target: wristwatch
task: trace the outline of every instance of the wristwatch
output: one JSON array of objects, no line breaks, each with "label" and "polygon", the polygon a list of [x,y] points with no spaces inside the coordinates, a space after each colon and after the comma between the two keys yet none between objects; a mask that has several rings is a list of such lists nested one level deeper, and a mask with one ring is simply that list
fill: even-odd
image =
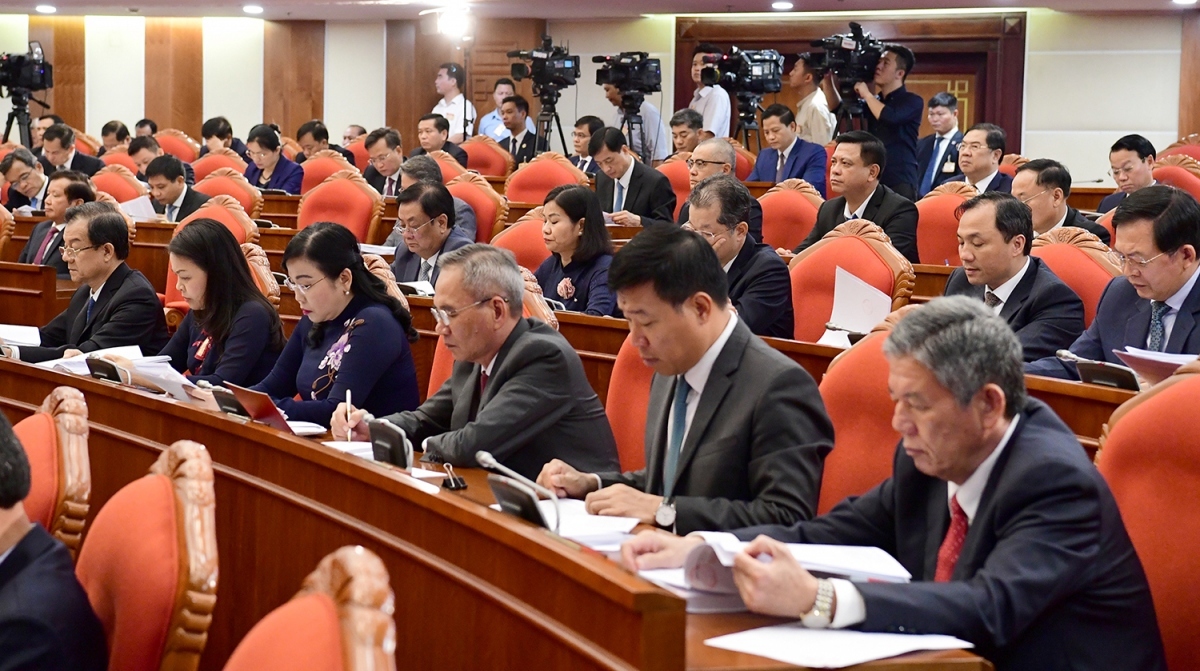
[{"label": "wristwatch", "polygon": [[663,529],[670,530],[674,528],[676,517],[676,511],[674,501],[668,502],[665,498],[656,511],[655,516],[655,521],[656,525]]},{"label": "wristwatch", "polygon": [[832,582],[827,579],[819,579],[816,597],[812,610],[802,615],[800,620],[806,628],[820,629],[828,628],[831,623],[833,615],[834,589]]}]

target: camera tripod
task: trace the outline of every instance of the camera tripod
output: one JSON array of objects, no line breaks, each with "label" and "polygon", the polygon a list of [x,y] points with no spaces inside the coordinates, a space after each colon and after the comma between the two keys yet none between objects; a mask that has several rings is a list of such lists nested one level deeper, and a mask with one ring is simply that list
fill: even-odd
[{"label": "camera tripod", "polygon": [[566,140],[560,118],[556,111],[556,104],[559,98],[558,90],[551,88],[544,88],[538,93],[541,108],[535,123],[535,155],[552,150],[552,138],[554,129],[557,128],[564,156],[568,156],[572,153],[567,149]]},{"label": "camera tripod", "polygon": [[758,115],[761,109],[761,95],[752,93],[738,92],[734,94],[737,99],[738,121],[735,136],[740,133],[743,147],[750,151],[751,147],[750,141],[752,136],[755,140],[759,151],[762,149],[762,140],[759,132]]},{"label": "camera tripod", "polygon": [[[620,129],[627,137],[627,141],[631,150],[636,146],[640,147],[641,151],[637,152],[645,165],[649,166],[652,162],[653,153],[647,145],[644,124],[640,111],[642,105],[644,101],[644,93],[638,92],[621,92],[621,100],[622,121]],[[635,145],[635,136],[640,142]]]},{"label": "camera tripod", "polygon": [[2,141],[7,141],[15,122],[18,126],[21,145],[32,149],[31,128],[31,119],[28,106],[32,94],[28,89],[18,88],[13,88],[8,91],[12,102],[12,109],[8,116]]}]

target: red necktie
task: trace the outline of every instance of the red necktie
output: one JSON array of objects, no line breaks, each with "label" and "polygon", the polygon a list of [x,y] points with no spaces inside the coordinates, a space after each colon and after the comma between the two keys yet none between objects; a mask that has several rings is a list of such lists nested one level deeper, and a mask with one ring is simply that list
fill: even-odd
[{"label": "red necktie", "polygon": [[968,530],[968,517],[957,501],[957,497],[953,496],[950,500],[951,520],[949,528],[938,552],[935,580],[937,582],[946,582],[950,581],[961,552]]},{"label": "red necktie", "polygon": [[481,400],[486,387],[489,378],[488,374],[481,369],[479,381],[480,383],[480,398]]},{"label": "red necktie", "polygon": [[44,237],[34,258],[33,263],[36,265],[42,265],[45,258],[46,251],[49,247],[49,243],[57,236],[57,229],[52,225]]}]

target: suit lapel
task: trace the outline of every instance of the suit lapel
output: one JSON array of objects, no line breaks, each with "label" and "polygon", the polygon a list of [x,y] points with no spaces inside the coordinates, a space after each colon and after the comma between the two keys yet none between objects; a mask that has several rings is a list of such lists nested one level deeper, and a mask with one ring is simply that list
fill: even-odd
[{"label": "suit lapel", "polygon": [[667,437],[667,425],[674,386],[674,376],[662,376],[655,374],[652,386],[646,428],[646,493],[661,494],[663,490],[662,483]]},{"label": "suit lapel", "polygon": [[[864,209],[862,218],[873,222],[877,221],[879,211],[882,206],[885,194],[884,186],[880,184],[870,198],[867,207]],[[843,203],[843,213],[845,206]],[[845,202],[843,197],[842,202]]]},{"label": "suit lapel", "polygon": [[[494,390],[499,386],[492,383],[492,379],[501,380],[506,377],[507,372],[504,366],[508,355],[518,339],[531,328],[527,319],[520,319],[497,354],[487,388],[482,395],[480,399],[479,409],[481,410],[491,398]],[[479,376],[477,372],[475,379],[476,388],[479,382]]]},{"label": "suit lapel", "polygon": [[682,478],[712,420],[732,385],[729,377],[737,370],[751,334],[746,326],[739,321],[714,363],[697,404],[696,410],[687,432],[687,437],[681,449],[679,460],[676,470],[677,478]]},{"label": "suit lapel", "polygon": [[603,179],[597,178],[597,192],[603,211],[612,213],[613,197],[615,186],[615,181],[605,175]]},{"label": "suit lapel", "polygon": [[637,198],[640,193],[640,188],[643,178],[642,172],[645,168],[642,164],[634,159],[635,163],[631,177],[629,186],[625,193],[625,197],[622,209],[629,211],[632,204],[637,202]]},{"label": "suit lapel", "polygon": [[75,342],[82,342],[84,334],[88,333],[100,314],[111,301],[125,280],[132,271],[123,263],[117,267],[106,281],[93,307],[90,320],[87,316],[86,303],[81,315],[84,320],[84,324]]},{"label": "suit lapel", "polygon": [[932,581],[936,573],[938,552],[948,530],[949,524],[948,492],[944,481],[939,481],[930,487],[930,493],[927,502],[924,574],[922,579]]},{"label": "suit lapel", "polygon": [[[1141,348],[1146,346],[1149,331],[1150,313],[1150,301],[1138,298],[1133,311],[1126,323],[1125,336],[1123,342],[1127,345],[1131,345]],[[1103,357],[1108,358],[1109,352],[1104,352]]]},{"label": "suit lapel", "polygon": [[1169,340],[1165,351],[1171,353],[1182,353],[1185,345],[1196,324],[1195,314],[1200,308],[1200,281],[1198,281],[1188,296],[1183,305],[1176,315]]},{"label": "suit lapel", "polygon": [[1010,322],[1016,313],[1030,296],[1032,292],[1032,288],[1037,279],[1037,275],[1039,270],[1038,259],[1029,256],[1029,267],[1024,276],[1004,303],[1000,313],[1001,317]]}]

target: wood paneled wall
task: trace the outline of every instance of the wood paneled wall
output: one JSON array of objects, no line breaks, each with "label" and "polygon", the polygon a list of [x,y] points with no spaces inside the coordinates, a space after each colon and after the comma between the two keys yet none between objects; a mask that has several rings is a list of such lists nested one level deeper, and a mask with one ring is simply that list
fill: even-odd
[{"label": "wood paneled wall", "polygon": [[[50,110],[62,117],[68,124],[80,129],[85,128],[85,33],[84,18],[79,16],[49,17],[38,15],[29,15],[29,40],[41,42],[46,60],[53,65],[54,88],[33,95],[46,103]],[[30,113],[33,119],[48,112],[36,102],[30,103]]]},{"label": "wood paneled wall", "polygon": [[[145,116],[156,121],[160,129],[172,128],[184,131],[196,139],[200,139],[199,131],[203,122],[203,33],[202,20],[195,18],[147,18],[145,25]],[[131,132],[136,119],[126,120]]]},{"label": "wood paneled wall", "polygon": [[[284,135],[291,135],[302,124],[312,119],[319,119],[323,117],[324,87],[325,21],[266,21],[264,28],[264,121],[277,124]],[[250,129],[235,129],[239,137],[244,137]]]},{"label": "wood paneled wall", "polygon": [[1200,58],[1200,11],[1192,11],[1183,15],[1181,59],[1179,95],[1179,136],[1184,137],[1192,133],[1200,133]]}]

